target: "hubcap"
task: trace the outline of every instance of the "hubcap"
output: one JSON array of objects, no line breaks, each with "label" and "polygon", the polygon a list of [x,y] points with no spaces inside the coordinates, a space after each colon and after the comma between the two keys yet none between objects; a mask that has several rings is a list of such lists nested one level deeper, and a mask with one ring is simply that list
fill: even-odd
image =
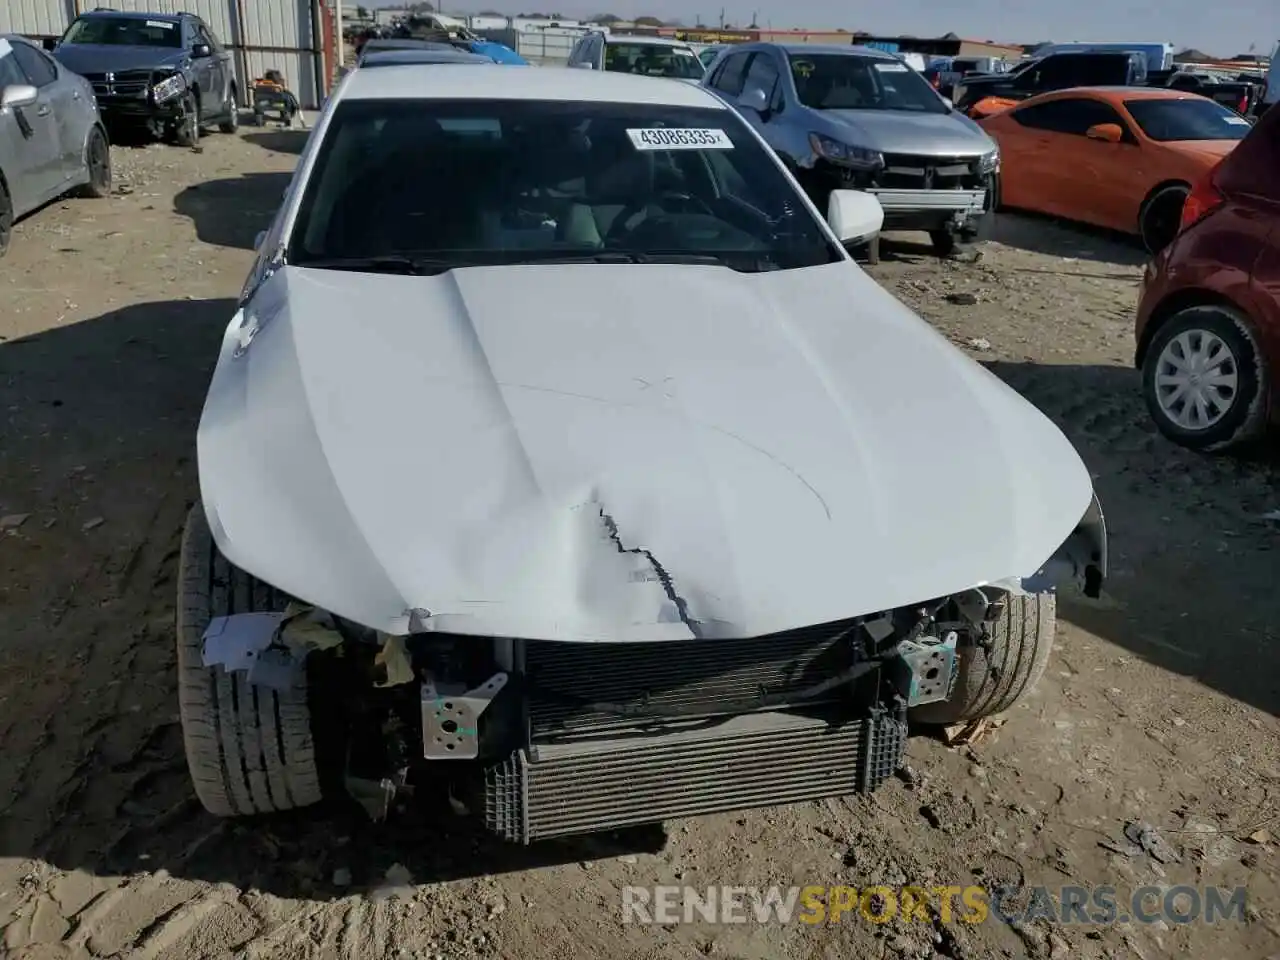
[{"label": "hubcap", "polygon": [[1238,397],[1239,379],[1237,359],[1225,341],[1212,332],[1193,329],[1180,333],[1166,344],[1157,361],[1155,376],[1156,399],[1160,409],[1176,426],[1189,431],[1203,431],[1215,425],[1229,412]]}]

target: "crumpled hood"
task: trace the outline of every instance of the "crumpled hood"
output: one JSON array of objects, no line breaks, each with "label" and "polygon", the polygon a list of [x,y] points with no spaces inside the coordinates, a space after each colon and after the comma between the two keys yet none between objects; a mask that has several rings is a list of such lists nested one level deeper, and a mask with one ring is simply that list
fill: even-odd
[{"label": "crumpled hood", "polygon": [[1033,574],[1067,538],[1092,500],[1090,477],[1067,439],[1032,406],[959,351],[850,263],[743,276],[714,266],[554,265],[461,269],[436,277],[380,276],[285,267],[270,278],[228,328],[198,432],[202,498],[218,545],[233,563],[301,599],[388,633],[423,628],[459,633],[577,641],[651,640],[760,635],[918,602],[992,581]]},{"label": "crumpled hood", "polygon": [[53,55],[64,67],[78,74],[116,72],[130,70],[176,68],[181,64],[186,55],[180,48],[165,48],[150,46],[134,46],[79,44],[67,44],[57,47]]},{"label": "crumpled hood", "polygon": [[818,113],[837,127],[849,132],[836,136],[854,145],[887,153],[936,156],[979,156],[995,149],[995,144],[979,126],[957,110],[950,113],[919,113],[907,111],[869,110],[825,110]]}]

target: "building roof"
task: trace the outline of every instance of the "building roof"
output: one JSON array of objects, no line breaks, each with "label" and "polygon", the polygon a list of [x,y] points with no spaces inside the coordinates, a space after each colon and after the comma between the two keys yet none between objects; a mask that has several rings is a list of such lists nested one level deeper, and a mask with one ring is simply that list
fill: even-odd
[{"label": "building roof", "polygon": [[572,102],[609,102],[728,109],[723,101],[697,85],[676,79],[658,78],[606,71],[583,71],[560,67],[514,71],[507,65],[474,64],[462,71],[453,65],[432,65],[416,64],[355,71],[349,74],[336,96],[341,99],[456,99],[545,100]]}]

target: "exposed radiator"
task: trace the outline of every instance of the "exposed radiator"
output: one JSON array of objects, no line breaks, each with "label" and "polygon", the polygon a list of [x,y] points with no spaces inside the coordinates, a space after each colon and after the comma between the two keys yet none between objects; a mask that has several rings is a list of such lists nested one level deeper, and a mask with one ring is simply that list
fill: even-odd
[{"label": "exposed radiator", "polygon": [[647,736],[630,736],[562,744],[538,744],[513,752],[507,760],[487,770],[485,803],[487,827],[508,840],[524,843],[546,838],[777,804],[800,802],[874,789],[901,764],[906,744],[906,723],[877,710],[864,718],[842,721],[790,713],[754,713]]}]

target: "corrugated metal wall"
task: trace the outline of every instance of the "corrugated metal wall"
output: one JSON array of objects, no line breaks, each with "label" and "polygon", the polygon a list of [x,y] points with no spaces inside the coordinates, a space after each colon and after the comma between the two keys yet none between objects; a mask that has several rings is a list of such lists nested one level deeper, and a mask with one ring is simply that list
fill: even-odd
[{"label": "corrugated metal wall", "polygon": [[188,11],[201,17],[233,53],[242,101],[252,79],[273,68],[282,71],[306,108],[316,108],[322,102],[328,82],[324,75],[334,58],[322,55],[317,39],[316,15],[324,5],[318,0],[108,0],[0,0],[0,33],[9,32],[41,37],[61,35],[77,10],[109,5],[120,10],[163,13]]},{"label": "corrugated metal wall", "polygon": [[60,35],[75,12],[74,0],[0,0],[0,33],[16,33],[42,37]]}]

